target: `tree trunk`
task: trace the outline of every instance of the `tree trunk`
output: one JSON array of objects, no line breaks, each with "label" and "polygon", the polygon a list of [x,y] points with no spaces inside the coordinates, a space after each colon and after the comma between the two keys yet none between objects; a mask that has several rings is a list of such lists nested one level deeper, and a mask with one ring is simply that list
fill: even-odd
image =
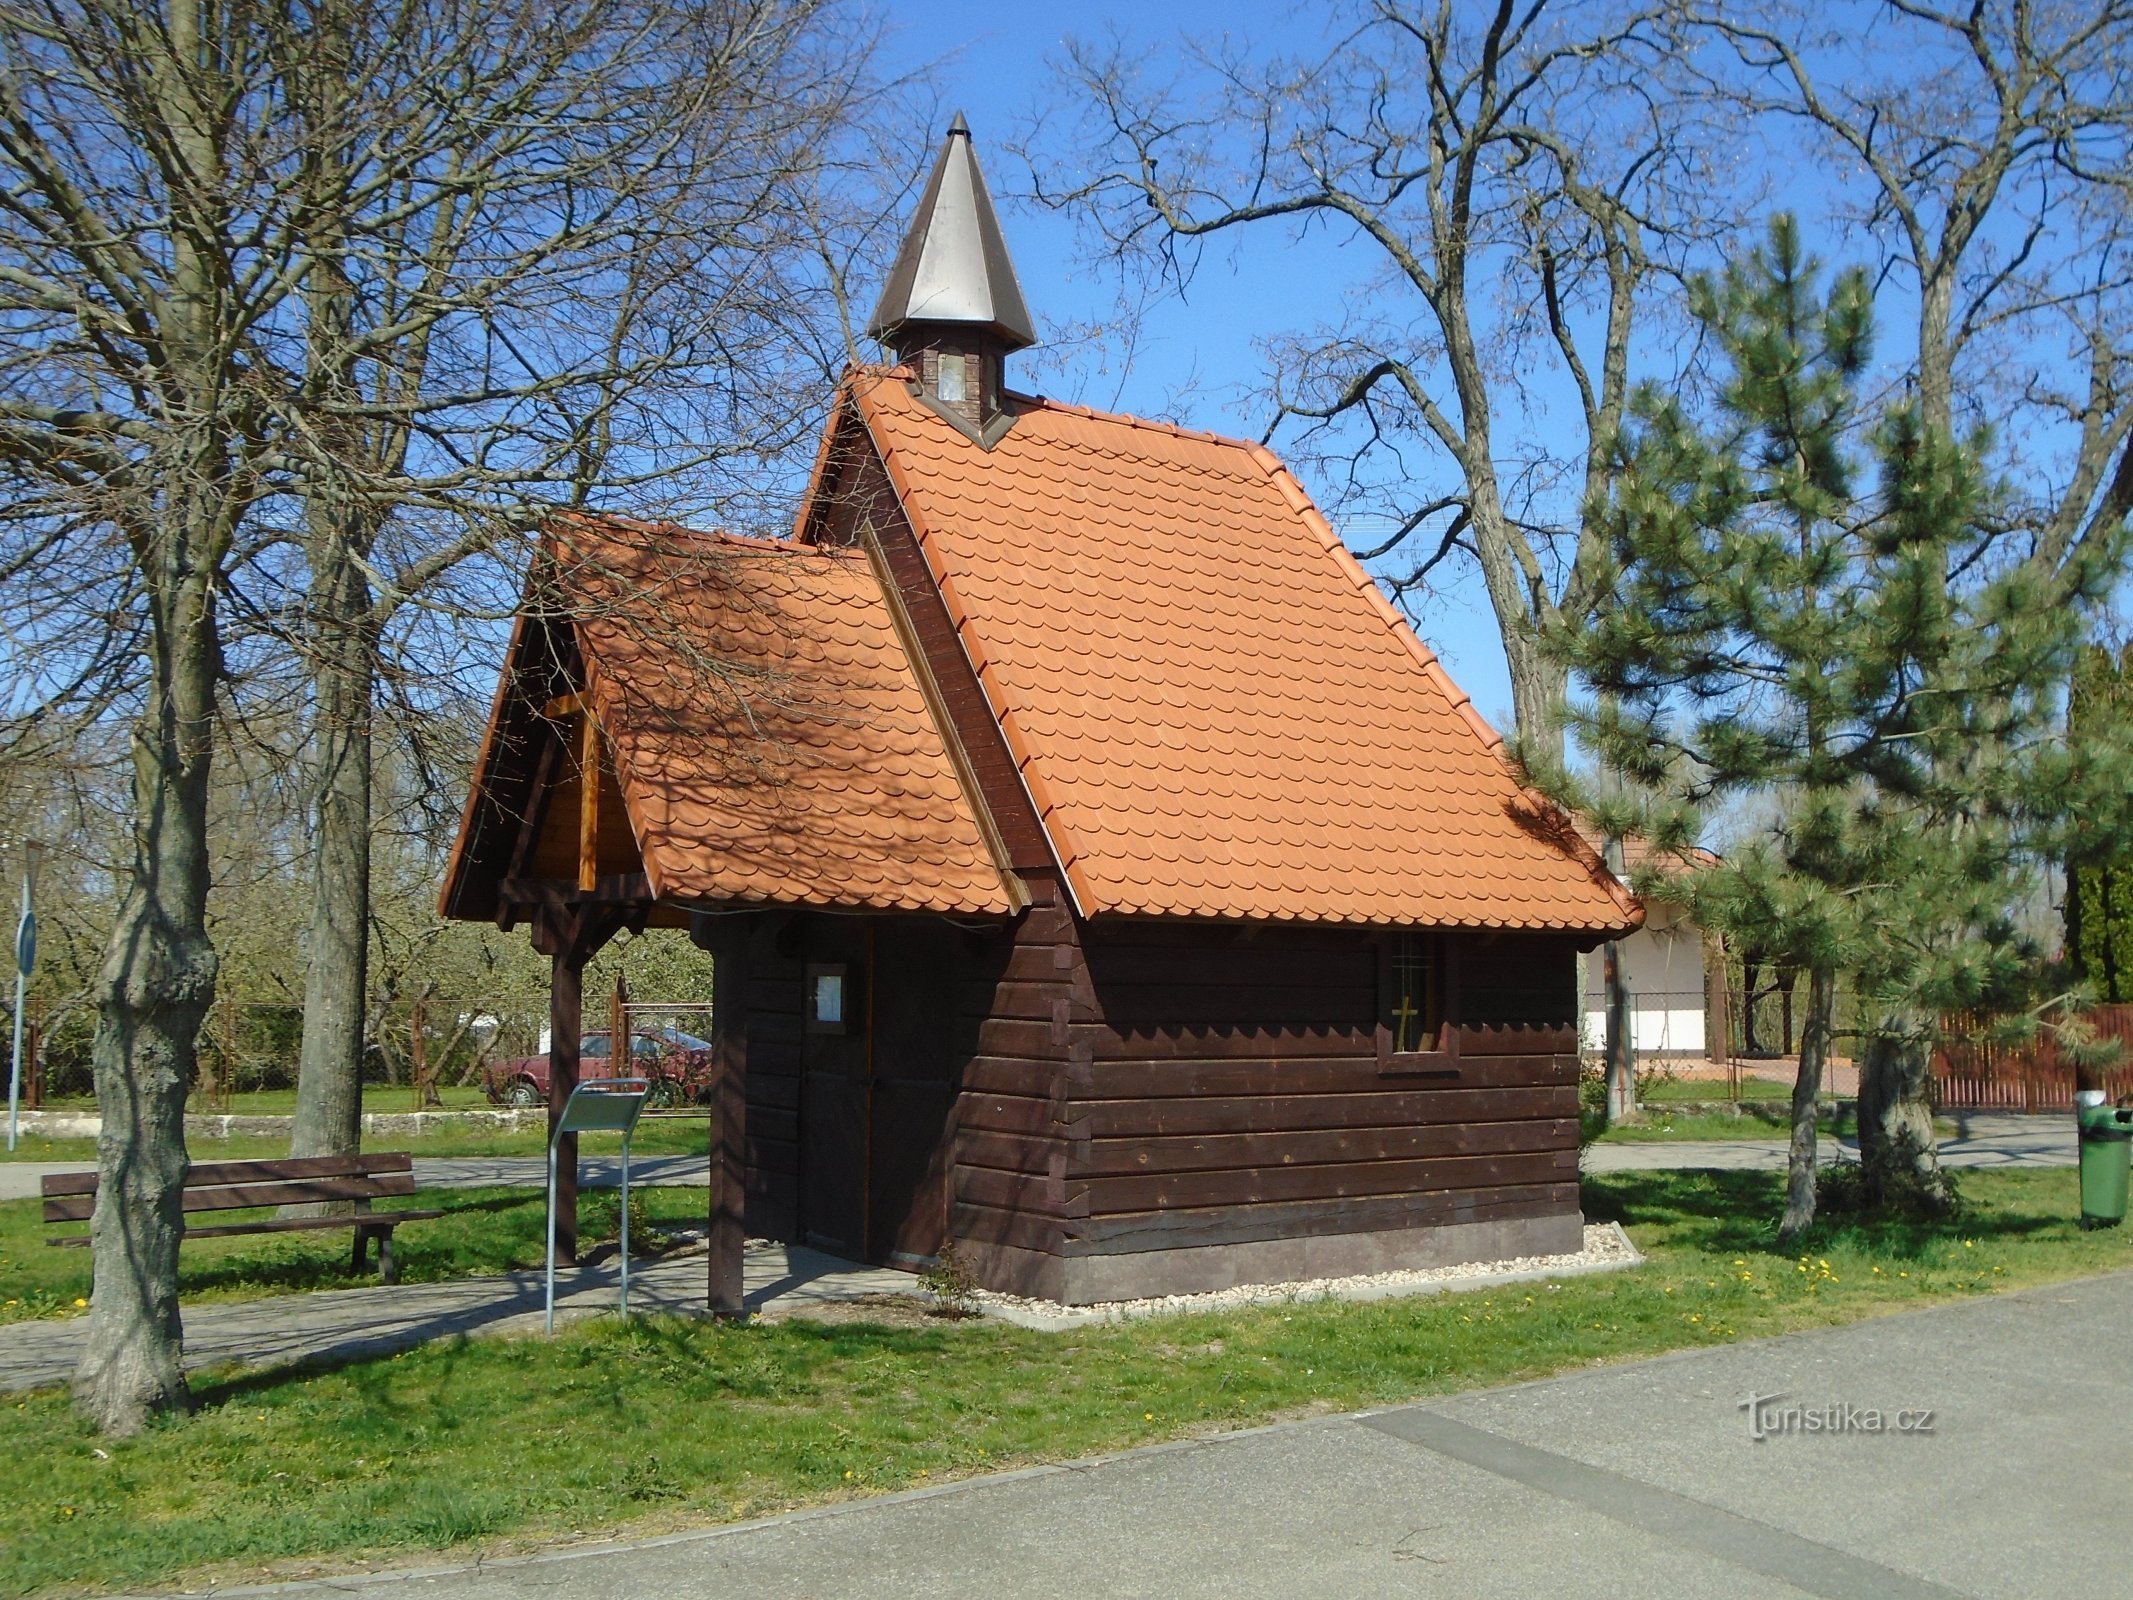
[{"label": "tree trunk", "polygon": [[1559,761],[1563,757],[1565,744],[1559,709],[1569,693],[1567,672],[1544,656],[1532,616],[1499,616],[1499,627],[1510,677],[1517,734],[1525,748],[1546,752]]},{"label": "tree trunk", "polygon": [[355,1154],[360,1146],[361,1090],[366,1038],[368,923],[371,867],[372,713],[372,646],[367,623],[370,598],[359,567],[345,543],[314,556],[315,603],[324,617],[316,632],[314,761],[315,833],[303,1031],[290,1152],[296,1157]]},{"label": "tree trunk", "polygon": [[1793,1242],[1812,1225],[1815,1215],[1819,1095],[1825,1074],[1833,1027],[1835,983],[1834,969],[1822,964],[1809,968],[1809,985],[1792,1106],[1786,1203],[1779,1231],[1780,1241]]},{"label": "tree trunk", "polygon": [[175,528],[159,529],[153,554],[161,614],[152,642],[150,701],[133,739],[134,862],[99,974],[100,1008],[92,1065],[102,1124],[98,1142],[99,1185],[91,1226],[94,1296],[73,1385],[77,1406],[105,1433],[123,1436],[138,1432],[154,1413],[186,1406],[189,1396],[180,1365],[182,1331],[177,1295],[185,1153],[183,1117],[201,1026],[213,999],[218,964],[204,922],[209,881],[207,807],[217,657],[212,566],[198,557],[216,538],[184,523],[211,512],[174,512]]},{"label": "tree trunk", "polygon": [[1932,1118],[1930,1057],[1933,1037],[1932,1021],[1906,1006],[1884,1007],[1866,1044],[1862,1064],[1858,1116],[1864,1199],[1876,1209],[1938,1213],[1948,1208],[1953,1196],[1939,1163]]},{"label": "tree trunk", "polygon": [[[1623,972],[1620,942],[1609,940],[1603,947],[1602,958],[1605,1007],[1605,1083],[1607,1123],[1611,1126],[1634,1120],[1638,1111],[1635,1074],[1635,1053],[1629,993]],[[1604,846],[1605,863],[1618,879],[1624,874],[1624,862],[1620,839],[1609,837]]]}]

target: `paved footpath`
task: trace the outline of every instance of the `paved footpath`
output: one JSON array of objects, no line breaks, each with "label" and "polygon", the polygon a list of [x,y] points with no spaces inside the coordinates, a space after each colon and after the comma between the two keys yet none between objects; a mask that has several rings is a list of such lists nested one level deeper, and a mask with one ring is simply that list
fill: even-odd
[{"label": "paved footpath", "polygon": [[[1974,1114],[1958,1118],[1960,1133],[1939,1145],[1942,1162],[1953,1168],[2071,1166],[2078,1159],[2071,1115]],[[1656,1134],[1651,1140],[1630,1144],[1596,1144],[1587,1150],[1583,1170],[1594,1172],[1660,1169],[1783,1170],[1787,1144],[1778,1140],[1670,1141]],[[544,1186],[546,1161],[539,1156],[416,1157],[413,1171],[421,1187]],[[708,1164],[702,1155],[643,1156],[632,1161],[632,1183],[704,1186]],[[43,1173],[86,1170],[82,1163],[0,1162],[0,1200],[37,1196]],[[619,1181],[619,1162],[612,1156],[587,1156],[581,1167],[581,1188],[616,1187]],[[1822,1140],[1823,1162],[1858,1158],[1856,1139]]]},{"label": "paved footpath", "polygon": [[[488,1156],[424,1157],[414,1159],[413,1170],[417,1185],[424,1188],[544,1187],[547,1180],[545,1156]],[[631,1185],[705,1186],[708,1181],[707,1157],[700,1155],[642,1155],[631,1159]],[[0,1162],[0,1200],[38,1197],[43,1175],[93,1170],[88,1162]],[[614,1188],[620,1185],[620,1161],[616,1155],[588,1155],[581,1160],[580,1188]],[[196,1160],[212,1160],[211,1146],[195,1145],[193,1152]]]},{"label": "paved footpath", "polygon": [[[189,1372],[229,1363],[266,1367],[307,1360],[339,1362],[387,1353],[459,1334],[529,1332],[544,1325],[545,1274],[533,1271],[428,1283],[353,1288],[184,1307],[184,1363]],[[750,1308],[784,1310],[875,1295],[917,1293],[916,1280],[908,1273],[853,1264],[809,1249],[765,1244],[749,1249],[744,1260],[744,1293]],[[79,1319],[44,1319],[0,1326],[0,1392],[65,1383],[80,1353]],[[674,1260],[632,1263],[630,1294],[632,1311],[701,1312],[706,1298],[707,1257],[700,1251]],[[614,1309],[619,1291],[618,1269],[610,1261],[557,1273],[558,1320]]]},{"label": "paved footpath", "polygon": [[[2133,1273],[1782,1338],[1704,1350],[1512,1388],[1001,1476],[720,1530],[445,1569],[378,1574],[227,1594],[374,1595],[379,1600],[695,1600],[703,1597],[987,1596],[989,1600],[1058,1600],[1073,1596],[1302,1600],[1389,1596],[1572,1600],[1687,1595],[1723,1600],[1804,1595],[1902,1600],[2133,1593],[2125,1522],[2133,1501],[2133,1373],[2124,1330],[2133,1323]],[[1931,1432],[1778,1433],[1755,1442],[1741,1403],[1751,1395],[1783,1395],[1774,1405],[1879,1412],[1931,1410]]]},{"label": "paved footpath", "polygon": [[[1950,1169],[2072,1167],[2079,1158],[2073,1116],[1978,1113],[1958,1116],[1958,1134],[1939,1142],[1940,1161]],[[1635,1143],[1597,1143],[1586,1149],[1581,1167],[1588,1172],[1666,1169],[1783,1170],[1789,1151],[1785,1140],[1745,1140],[1671,1141],[1657,1134]],[[1823,1165],[1859,1159],[1856,1138],[1818,1140],[1818,1158]]]}]

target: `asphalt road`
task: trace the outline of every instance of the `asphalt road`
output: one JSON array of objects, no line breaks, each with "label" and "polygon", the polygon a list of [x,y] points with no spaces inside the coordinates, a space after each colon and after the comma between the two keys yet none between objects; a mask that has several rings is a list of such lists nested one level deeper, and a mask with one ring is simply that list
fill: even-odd
[{"label": "asphalt road", "polygon": [[[1312,1600],[1365,1596],[1574,1597],[2012,1597],[2132,1593],[2124,1522],[2133,1502],[2133,1374],[2124,1333],[2133,1322],[2133,1273],[1776,1339],[1716,1348],[1406,1408],[1326,1419],[999,1477],[631,1546],[583,1547],[530,1558],[232,1593],[363,1594],[423,1600],[693,1600],[701,1597],[987,1596],[989,1600],[1058,1600],[1067,1596]],[[1782,1421],[1787,1407],[1844,1423],[1816,1431]],[[1765,1438],[1753,1439],[1744,1401],[1764,1396]],[[656,1449],[656,1440],[616,1441],[617,1449]]]}]

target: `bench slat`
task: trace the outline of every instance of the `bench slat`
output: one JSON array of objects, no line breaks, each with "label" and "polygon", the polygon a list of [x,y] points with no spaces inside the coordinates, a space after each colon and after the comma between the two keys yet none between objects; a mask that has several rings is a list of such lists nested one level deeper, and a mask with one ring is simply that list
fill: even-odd
[{"label": "bench slat", "polygon": [[[302,1179],[407,1172],[412,1170],[412,1153],[401,1151],[304,1158],[272,1158],[231,1162],[197,1163],[188,1168],[185,1187],[264,1181],[271,1179]],[[100,1174],[90,1171],[44,1175],[41,1181],[42,1194],[48,1197],[67,1195],[94,1195]]]},{"label": "bench slat", "polygon": [[[184,1238],[224,1237],[260,1233],[358,1227],[382,1230],[405,1222],[434,1219],[445,1215],[442,1210],[415,1209],[399,1212],[328,1218],[269,1219],[251,1223],[185,1229]],[[87,1235],[46,1240],[47,1245],[59,1247],[86,1247],[90,1242]]]},{"label": "bench slat", "polygon": [[[416,1191],[412,1172],[390,1172],[375,1176],[328,1177],[296,1182],[274,1181],[195,1187],[188,1183],[183,1193],[183,1209],[186,1213],[339,1200],[365,1200],[405,1196]],[[94,1196],[79,1194],[45,1198],[43,1212],[45,1222],[87,1220],[94,1208]]]}]

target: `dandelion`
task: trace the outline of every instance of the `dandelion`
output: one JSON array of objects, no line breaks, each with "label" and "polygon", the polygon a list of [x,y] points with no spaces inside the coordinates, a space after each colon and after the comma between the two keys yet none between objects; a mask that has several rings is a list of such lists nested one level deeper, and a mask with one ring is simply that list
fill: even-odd
[{"label": "dandelion", "polygon": [[74,1308],[86,1308],[90,1302],[85,1298],[77,1297],[73,1302]]},{"label": "dandelion", "polygon": [[1152,1412],[1144,1412],[1144,1420],[1148,1420],[1150,1421],[1154,1420]]}]

